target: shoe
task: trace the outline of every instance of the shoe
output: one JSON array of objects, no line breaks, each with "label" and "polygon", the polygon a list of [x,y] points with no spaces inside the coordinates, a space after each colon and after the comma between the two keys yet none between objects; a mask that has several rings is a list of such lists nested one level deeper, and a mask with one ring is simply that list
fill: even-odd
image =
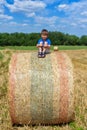
[{"label": "shoe", "polygon": [[43,59],[45,56],[46,56],[44,51],[43,53],[42,51],[42,55],[41,55]]},{"label": "shoe", "polygon": [[38,58],[41,58],[42,56],[42,52],[38,52]]}]

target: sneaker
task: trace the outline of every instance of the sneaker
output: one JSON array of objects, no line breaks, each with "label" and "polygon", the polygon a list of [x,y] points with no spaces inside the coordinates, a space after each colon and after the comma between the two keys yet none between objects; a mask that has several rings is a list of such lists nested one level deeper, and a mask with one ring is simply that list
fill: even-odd
[{"label": "sneaker", "polygon": [[41,58],[42,56],[42,52],[38,52],[38,58]]},{"label": "sneaker", "polygon": [[44,58],[46,56],[44,51],[43,53],[42,51],[42,58]]}]

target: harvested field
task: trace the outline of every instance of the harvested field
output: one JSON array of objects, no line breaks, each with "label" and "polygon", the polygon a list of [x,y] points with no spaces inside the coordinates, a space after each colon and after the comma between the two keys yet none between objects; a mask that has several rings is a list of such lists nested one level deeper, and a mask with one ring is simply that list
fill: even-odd
[{"label": "harvested field", "polygon": [[74,66],[74,83],[75,81],[74,88],[74,93],[75,103],[74,101],[75,109],[75,121],[68,124],[66,124],[59,126],[22,126],[16,126],[12,127],[11,122],[11,121],[8,109],[8,98],[7,94],[8,78],[8,67],[11,56],[13,52],[14,51],[6,50],[2,50],[4,51],[0,51],[0,130],[34,130],[87,130],[86,128],[87,128],[87,94],[87,50],[83,50],[69,51],[60,51],[67,53],[71,59]]}]

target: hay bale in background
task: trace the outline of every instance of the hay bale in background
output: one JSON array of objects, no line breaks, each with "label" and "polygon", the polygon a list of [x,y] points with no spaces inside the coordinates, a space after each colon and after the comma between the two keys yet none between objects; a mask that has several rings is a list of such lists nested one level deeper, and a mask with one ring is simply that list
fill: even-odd
[{"label": "hay bale in background", "polygon": [[31,53],[17,53],[12,56],[9,67],[9,89],[8,87],[9,103],[10,113],[13,125],[14,124],[53,124],[66,123],[72,121],[74,117],[73,114],[74,109],[73,106],[73,75],[72,64],[68,56],[64,53],[59,52],[57,53],[50,53],[52,54],[45,56],[47,57],[43,59],[37,58],[37,54],[38,53],[35,52]]},{"label": "hay bale in background", "polygon": [[58,46],[54,46],[54,51],[58,51]]}]

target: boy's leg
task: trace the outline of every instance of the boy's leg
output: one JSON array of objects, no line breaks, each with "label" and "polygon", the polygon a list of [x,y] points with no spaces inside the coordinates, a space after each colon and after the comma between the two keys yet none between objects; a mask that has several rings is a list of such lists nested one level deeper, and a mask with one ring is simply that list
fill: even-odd
[{"label": "boy's leg", "polygon": [[47,48],[49,48],[49,46],[46,42],[43,47],[43,51],[42,55],[43,59],[46,55],[46,53],[45,53]]},{"label": "boy's leg", "polygon": [[40,47],[39,46],[38,50],[41,54],[42,51],[42,48]]},{"label": "boy's leg", "polygon": [[50,45],[47,44],[49,43],[45,43],[44,46],[43,51],[45,54],[46,50],[46,49],[50,49]]},{"label": "boy's leg", "polygon": [[38,49],[38,57],[41,58],[42,56],[42,50],[40,46]]},{"label": "boy's leg", "polygon": [[39,58],[42,57],[42,44],[40,43],[41,44],[37,44],[38,52],[38,56]]}]

